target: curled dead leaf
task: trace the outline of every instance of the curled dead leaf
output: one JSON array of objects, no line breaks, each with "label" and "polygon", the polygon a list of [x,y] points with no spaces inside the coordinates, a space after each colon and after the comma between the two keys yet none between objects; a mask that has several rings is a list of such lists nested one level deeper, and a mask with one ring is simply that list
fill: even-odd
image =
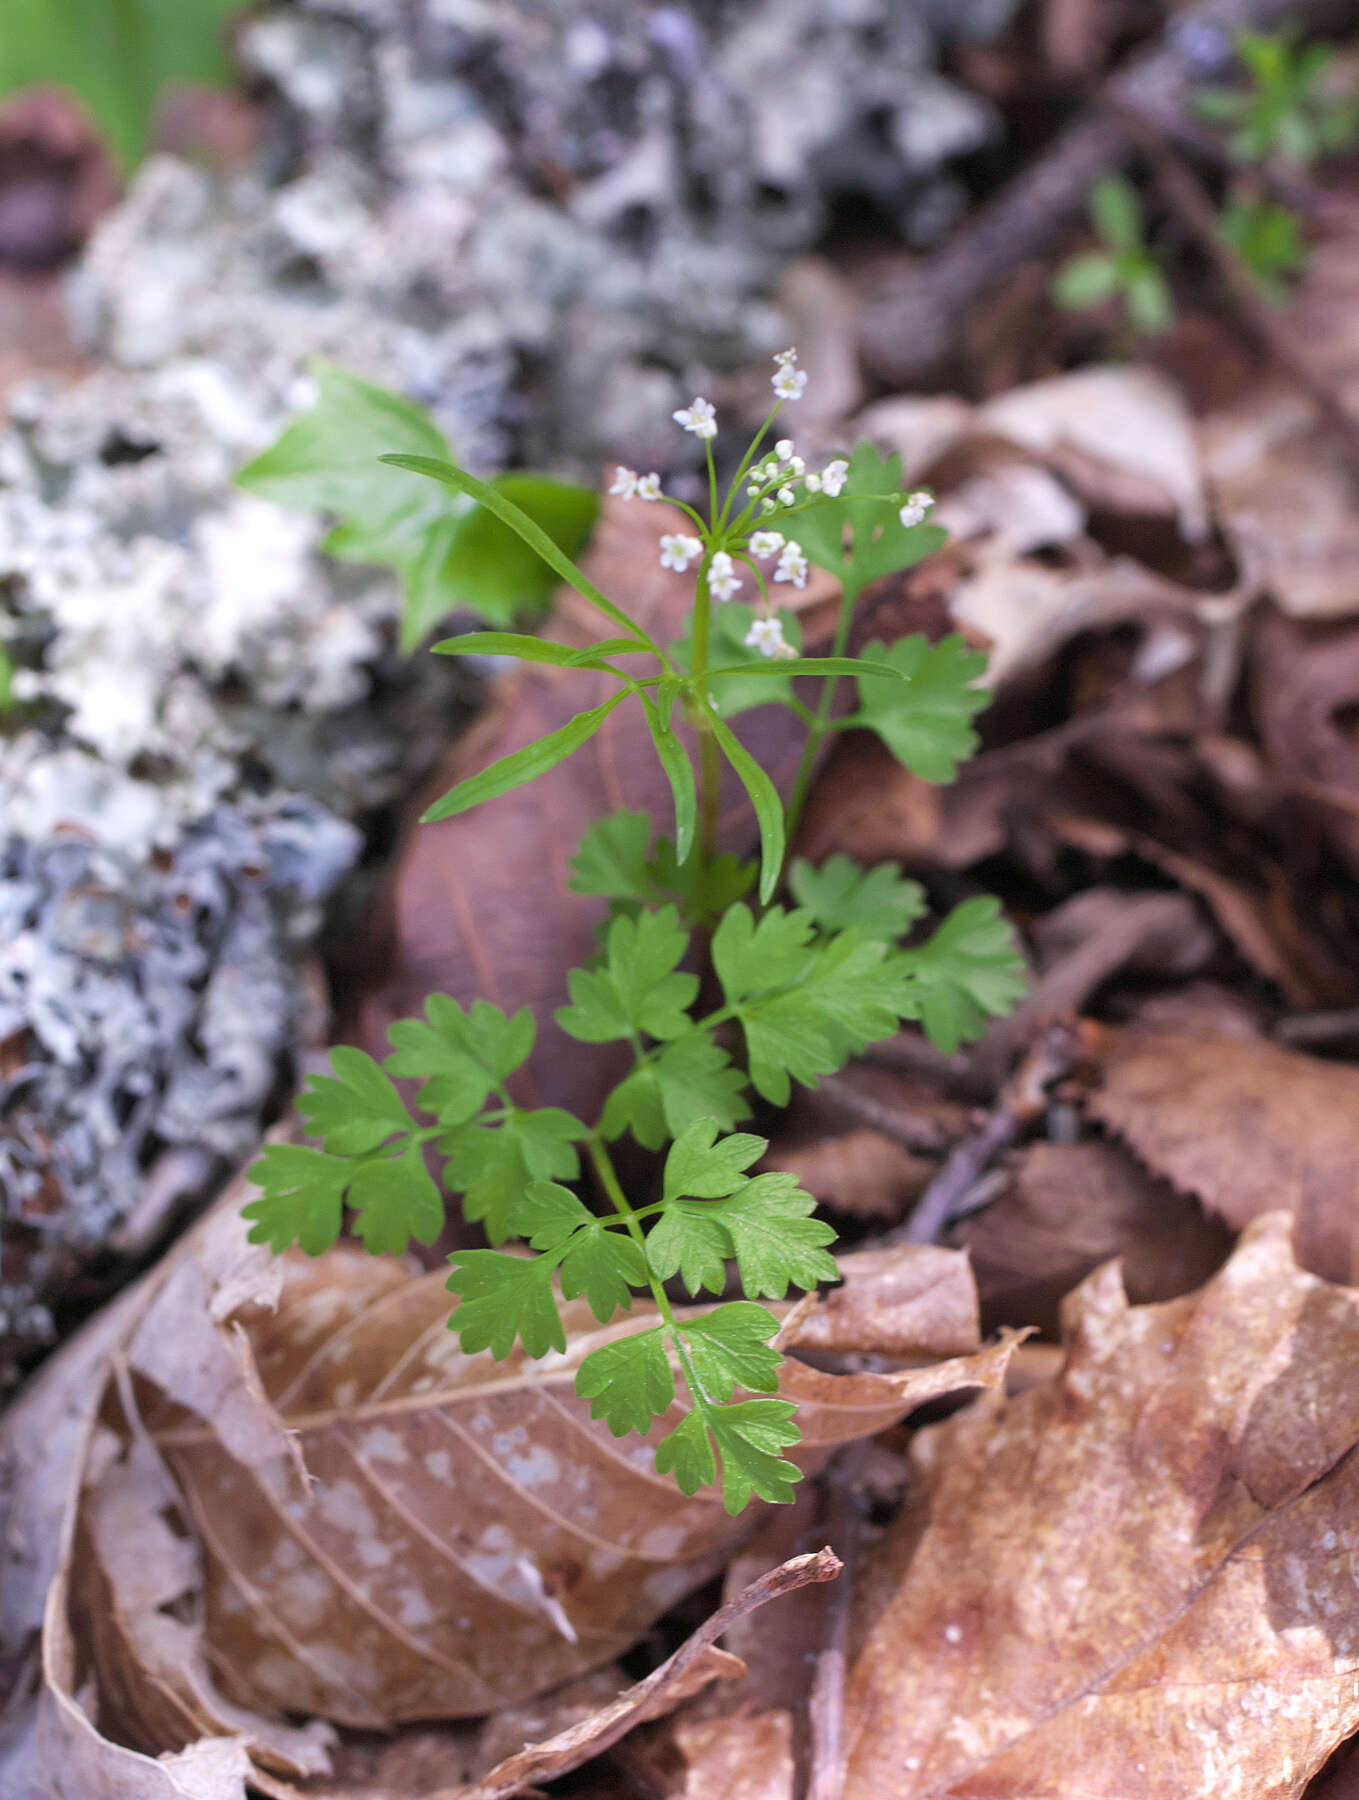
[{"label": "curled dead leaf", "polygon": [[[1359,1512],[1359,1392],[1351,1375],[1359,1348],[1359,1291],[1329,1287],[1292,1264],[1286,1216],[1257,1221],[1221,1273],[1196,1296],[1130,1309],[1113,1264],[1091,1276],[1067,1304],[1068,1355],[1059,1379],[1009,1401],[989,1397],[917,1439],[920,1486],[884,1543],[878,1581],[865,1580],[863,1636],[847,1699],[851,1746],[846,1800],[915,1800],[916,1795],[1061,1800],[1256,1800],[1296,1796],[1334,1748],[1359,1726],[1359,1623],[1351,1571]],[[895,1563],[906,1569],[889,1594],[881,1577]]]},{"label": "curled dead leaf", "polygon": [[[734,1521],[711,1494],[687,1500],[655,1472],[649,1443],[613,1440],[573,1395],[574,1367],[604,1333],[579,1306],[568,1308],[569,1353],[534,1364],[463,1357],[446,1325],[450,1302],[442,1279],[348,1249],[275,1261],[244,1242],[237,1189],[144,1285],[128,1294],[56,1363],[46,1411],[16,1408],[2,1441],[11,1507],[6,1553],[22,1558],[2,1610],[7,1655],[40,1634],[45,1676],[36,1724],[23,1750],[34,1796],[61,1794],[57,1770],[85,1769],[90,1796],[118,1792],[116,1771],[206,1741],[221,1768],[225,1741],[243,1747],[263,1784],[322,1773],[334,1724],[381,1726],[489,1712],[611,1660],[676,1600],[716,1572],[762,1516],[759,1508]],[[815,1307],[799,1326],[819,1349],[886,1347],[916,1364],[890,1373],[838,1375],[790,1361],[787,1393],[800,1404],[810,1465],[836,1444],[882,1428],[935,1394],[1001,1381],[1011,1345],[977,1350],[975,1295],[961,1255],[924,1249],[854,1269],[823,1320]]]}]

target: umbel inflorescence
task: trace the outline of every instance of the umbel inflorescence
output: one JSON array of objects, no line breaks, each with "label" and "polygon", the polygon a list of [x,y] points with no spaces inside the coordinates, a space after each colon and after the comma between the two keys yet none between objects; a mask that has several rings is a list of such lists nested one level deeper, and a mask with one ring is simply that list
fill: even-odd
[{"label": "umbel inflorescence", "polygon": [[[499,489],[442,460],[404,455],[382,459],[470,495],[600,611],[615,632],[582,649],[506,630],[471,633],[435,645],[437,653],[506,656],[609,676],[617,689],[552,733],[461,782],[425,815],[442,820],[540,776],[585,745],[619,704],[638,705],[674,799],[671,832],[628,810],[595,821],[571,864],[571,888],[610,903],[597,957],[570,974],[557,1025],[583,1044],[623,1043],[632,1062],[593,1120],[518,1104],[513,1079],[534,1050],[535,1017],[432,994],[422,1018],[395,1023],[383,1063],[350,1046],[332,1051],[332,1075],[311,1077],[297,1105],[317,1146],[270,1144],[251,1172],[262,1193],[245,1208],[253,1240],[319,1254],[337,1240],[349,1207],[355,1233],[371,1251],[397,1253],[438,1236],[451,1195],[491,1245],[453,1253],[451,1326],[465,1351],[504,1358],[569,1353],[560,1304],[584,1298],[602,1329],[576,1368],[576,1389],[615,1436],[640,1432],[686,1494],[719,1479],[727,1508],[789,1499],[800,1471],[785,1453],[799,1439],[793,1405],[779,1396],[778,1317],[763,1303],[836,1279],[831,1229],[791,1174],[758,1169],[768,1141],[737,1129],[758,1097],[777,1108],[910,1020],[950,1051],[1022,992],[1021,963],[995,900],[971,897],[923,936],[926,895],[893,864],[863,872],[841,855],[819,867],[785,856],[821,746],[832,730],[869,729],[923,779],[946,782],[974,746],[983,659],[954,637],[933,645],[918,635],[847,654],[855,603],[867,583],[909,567],[942,543],[927,492],[902,493],[899,462],[865,443],[811,471],[788,437],[759,454],[783,406],[801,398],[807,382],[792,349],[775,357],[774,405],[720,499],[713,456],[717,409],[701,395],[673,416],[706,446],[708,514],[663,494],[659,475],[618,468],[610,491],[625,501],[668,501],[692,527],[659,535],[661,566],[695,578],[688,633],[663,647]],[[729,722],[763,703],[788,707],[806,730],[802,763],[786,800]],[[803,656],[796,616],[776,606],[774,587],[803,588],[814,564],[840,584],[839,620],[828,656]],[[759,859],[745,863],[718,844],[718,785],[725,760],[747,791],[760,836]],[[611,1152],[622,1137],[664,1157],[641,1194],[627,1192]],[[709,957],[719,1002],[699,1012],[698,952]],[[443,1193],[426,1167],[430,1146],[442,1160]],[[419,1082],[412,1112],[394,1080]],[[842,679],[854,682],[854,702],[836,705]]]}]

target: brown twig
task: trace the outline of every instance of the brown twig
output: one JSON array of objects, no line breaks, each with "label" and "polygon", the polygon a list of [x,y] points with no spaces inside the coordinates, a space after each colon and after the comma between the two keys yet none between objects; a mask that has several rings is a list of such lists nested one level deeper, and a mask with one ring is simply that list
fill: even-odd
[{"label": "brown twig", "polygon": [[960,1142],[927,1188],[903,1225],[880,1240],[883,1245],[934,1243],[961,1209],[967,1195],[988,1165],[1019,1136],[1046,1108],[1049,1088],[1070,1070],[1076,1047],[1070,1027],[1058,1023],[1044,1031],[1030,1048],[1011,1078],[1007,1081],[983,1127]]},{"label": "brown twig", "polygon": [[846,1572],[830,1593],[826,1611],[826,1641],[817,1658],[808,1707],[811,1744],[807,1800],[842,1800],[847,1770],[847,1749],[844,1732],[845,1698],[854,1576],[859,1546],[862,1502],[858,1485],[865,1447],[862,1443],[849,1448],[834,1464],[827,1479],[831,1504],[827,1530]]},{"label": "brown twig", "polygon": [[1358,0],[1201,0],[1200,4],[1177,10],[1163,43],[1109,79],[1103,90],[1109,104],[1074,121],[1033,165],[977,211],[946,247],[918,270],[883,289],[864,309],[859,342],[866,363],[884,382],[903,383],[937,365],[952,349],[969,308],[1024,262],[1049,252],[1060,240],[1070,219],[1083,211],[1090,188],[1101,174],[1128,162],[1136,146],[1116,108],[1125,108],[1169,133],[1181,128],[1184,94],[1195,74],[1186,48],[1192,33],[1216,32],[1225,44],[1244,25],[1267,29],[1288,17],[1313,30],[1344,31],[1359,18]]},{"label": "brown twig", "polygon": [[1285,375],[1304,392],[1331,431],[1353,477],[1359,480],[1359,420],[1345,407],[1334,390],[1309,365],[1295,344],[1291,331],[1262,298],[1255,279],[1220,230],[1217,209],[1198,177],[1173,147],[1135,111],[1110,94],[1103,102],[1150,163],[1163,197],[1200,244],[1230,296],[1245,326]]}]

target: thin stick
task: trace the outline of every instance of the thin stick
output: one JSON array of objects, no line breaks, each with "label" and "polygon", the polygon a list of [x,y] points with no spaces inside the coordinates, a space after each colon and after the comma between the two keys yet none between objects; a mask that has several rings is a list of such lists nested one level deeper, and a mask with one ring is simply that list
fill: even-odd
[{"label": "thin stick", "polygon": [[939,1155],[956,1141],[954,1134],[936,1120],[914,1114],[907,1110],[887,1105],[862,1092],[844,1076],[828,1076],[821,1079],[819,1092],[862,1124],[876,1131],[911,1154]]},{"label": "thin stick", "polygon": [[845,1703],[853,1581],[859,1546],[861,1513],[858,1482],[865,1447],[861,1444],[852,1447],[836,1462],[829,1476],[831,1502],[828,1532],[847,1572],[831,1591],[826,1608],[826,1642],[817,1659],[809,1703],[811,1765],[806,1800],[842,1800],[848,1764],[844,1731]]},{"label": "thin stick", "polygon": [[984,1170],[1044,1110],[1049,1087],[1068,1072],[1075,1052],[1071,1030],[1058,1024],[1044,1032],[1035,1042],[1002,1090],[991,1114],[979,1131],[962,1140],[936,1175],[903,1225],[880,1240],[881,1245],[934,1243],[962,1208],[965,1198]]}]

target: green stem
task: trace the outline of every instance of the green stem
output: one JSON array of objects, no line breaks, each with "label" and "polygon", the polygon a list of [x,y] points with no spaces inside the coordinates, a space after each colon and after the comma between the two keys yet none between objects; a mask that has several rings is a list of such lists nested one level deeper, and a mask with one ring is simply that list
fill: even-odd
[{"label": "green stem", "polygon": [[696,698],[690,709],[690,717],[699,739],[699,835],[698,852],[705,863],[711,863],[718,853],[718,830],[720,818],[720,758],[705,694],[711,639],[711,601],[708,579],[709,552],[705,557],[697,579],[692,642],[691,670]]},{"label": "green stem", "polygon": [[[588,1141],[591,1160],[605,1193],[645,1258],[645,1238],[637,1214],[626,1197],[606,1146],[597,1133],[592,1133]],[[697,1404],[702,1406],[708,1399],[694,1371],[675,1315],[663,1286],[651,1272],[648,1264],[648,1283],[659,1314],[667,1327],[686,1382]]]},{"label": "green stem", "polygon": [[[807,740],[786,813],[785,825],[787,843],[791,845],[806,799],[820,746],[830,726],[830,718],[840,677],[828,676],[824,680],[820,701],[809,728]],[[860,589],[846,582],[842,589],[841,608],[831,655],[838,657],[845,655],[854,612]]]}]

